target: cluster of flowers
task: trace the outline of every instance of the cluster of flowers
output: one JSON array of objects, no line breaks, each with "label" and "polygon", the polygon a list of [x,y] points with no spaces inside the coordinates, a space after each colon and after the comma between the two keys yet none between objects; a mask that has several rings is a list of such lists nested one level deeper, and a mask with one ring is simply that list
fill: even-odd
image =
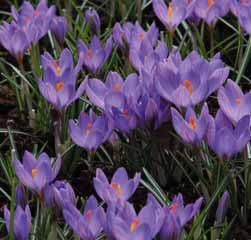
[{"label": "cluster of flowers", "polygon": [[[170,204],[163,206],[158,202],[152,194],[148,194],[147,204],[137,214],[133,206],[128,200],[135,192],[140,182],[141,177],[140,173],[136,173],[133,179],[129,179],[125,168],[120,168],[115,172],[110,183],[101,169],[96,169],[96,176],[93,181],[97,195],[106,203],[106,211],[100,206],[94,196],[89,197],[85,205],[83,214],[76,208],[76,199],[74,191],[69,183],[65,180],[59,181],[54,181],[61,167],[61,158],[58,156],[53,167],[52,166],[51,160],[47,154],[43,153],[36,159],[30,152],[26,151],[23,157],[23,164],[18,160],[14,160],[14,169],[21,183],[16,189],[16,202],[17,206],[14,215],[14,234],[16,239],[20,240],[24,240],[28,239],[32,221],[30,209],[27,203],[27,197],[25,191],[24,186],[36,193],[45,206],[55,209],[63,214],[65,220],[77,235],[82,239],[94,240],[103,230],[109,239],[118,240],[134,239],[141,240],[154,239],[159,233],[160,239],[166,239],[164,240],[179,239],[186,223],[192,219],[199,211],[203,200],[202,196],[195,203],[184,205],[182,194],[175,196]],[[223,223],[229,203],[229,195],[226,191],[220,200],[216,214],[216,223]],[[10,227],[10,212],[6,206],[4,209],[4,217],[8,232]]]},{"label": "cluster of flowers", "polygon": [[219,18],[224,16],[230,11],[237,17],[240,24],[247,33],[251,33],[250,21],[251,15],[251,0],[174,0],[170,1],[168,7],[163,0],[153,0],[153,6],[155,14],[168,30],[171,34],[175,30],[182,21],[188,20],[194,23],[199,23],[200,19],[204,21],[211,27],[215,27],[214,26]]}]

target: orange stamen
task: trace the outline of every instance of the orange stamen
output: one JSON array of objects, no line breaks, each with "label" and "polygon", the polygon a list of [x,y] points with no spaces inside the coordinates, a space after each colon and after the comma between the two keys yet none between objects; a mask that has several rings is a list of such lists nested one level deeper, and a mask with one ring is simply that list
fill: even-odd
[{"label": "orange stamen", "polygon": [[195,117],[190,117],[189,121],[189,125],[192,129],[196,129],[197,125],[197,123]]},{"label": "orange stamen", "polygon": [[54,63],[54,67],[57,73],[60,74],[62,71],[62,69],[56,60]]},{"label": "orange stamen", "polygon": [[40,17],[40,11],[36,10],[34,12],[34,16],[38,17],[39,15]]},{"label": "orange stamen", "polygon": [[136,228],[140,223],[140,219],[139,218],[135,218],[132,222],[130,226],[130,231],[133,232],[134,232]]},{"label": "orange stamen", "polygon": [[176,213],[178,206],[178,205],[179,204],[175,203],[171,205],[170,208],[173,213]]},{"label": "orange stamen", "polygon": [[236,99],[236,103],[239,105],[241,102],[241,98],[239,97],[237,98]]},{"label": "orange stamen", "polygon": [[93,215],[93,211],[92,210],[88,210],[85,214],[88,219],[91,219]]},{"label": "orange stamen", "polygon": [[111,182],[111,185],[112,189],[116,190],[116,195],[119,196],[123,193],[123,191],[121,185],[116,183],[117,182]]},{"label": "orange stamen", "polygon": [[116,83],[113,88],[115,92],[120,92],[121,90],[121,85],[118,83]]},{"label": "orange stamen", "polygon": [[88,49],[86,53],[88,57],[91,57],[89,58],[93,57],[94,53],[92,49]]},{"label": "orange stamen", "polygon": [[128,116],[129,115],[129,111],[130,110],[126,109],[123,111],[123,115]]},{"label": "orange stamen", "polygon": [[145,34],[143,32],[139,34],[139,40],[144,40],[145,36]]},{"label": "orange stamen", "polygon": [[168,16],[170,19],[173,15],[173,10],[172,3],[169,3],[168,12]]},{"label": "orange stamen", "polygon": [[56,83],[55,87],[57,92],[63,89],[65,85],[64,82],[60,81],[61,82]]},{"label": "orange stamen", "polygon": [[183,83],[185,87],[186,87],[190,94],[191,96],[193,92],[193,87],[190,81],[188,80],[184,80]]},{"label": "orange stamen", "polygon": [[214,4],[214,0],[208,0],[208,6],[210,7]]},{"label": "orange stamen", "polygon": [[29,24],[30,20],[31,19],[27,16],[24,16],[24,24],[27,25]]},{"label": "orange stamen", "polygon": [[37,175],[37,170],[38,169],[34,168],[31,170],[31,174],[33,178]]}]

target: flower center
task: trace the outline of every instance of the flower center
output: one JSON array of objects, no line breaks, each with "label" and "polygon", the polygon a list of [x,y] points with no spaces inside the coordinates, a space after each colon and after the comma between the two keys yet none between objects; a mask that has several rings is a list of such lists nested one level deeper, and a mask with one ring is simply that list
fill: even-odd
[{"label": "flower center", "polygon": [[24,16],[24,25],[27,26],[29,24],[30,20],[31,19],[27,16]]},{"label": "flower center", "polygon": [[36,168],[32,168],[31,173],[32,177],[34,178],[37,174],[37,169]]},{"label": "flower center", "polygon": [[241,103],[241,98],[239,97],[237,98],[236,99],[236,104],[240,105]]},{"label": "flower center", "polygon": [[128,109],[124,109],[123,114],[123,115],[127,117],[128,115],[129,117],[129,110]]},{"label": "flower center", "polygon": [[170,208],[173,213],[176,213],[178,206],[178,205],[179,204],[175,203],[171,205]]},{"label": "flower center", "polygon": [[86,126],[85,131],[84,133],[88,135],[91,131],[91,130],[93,127],[93,123],[92,122],[88,122]]},{"label": "flower center", "polygon": [[173,15],[173,10],[172,3],[169,3],[168,12],[168,16],[170,19]]},{"label": "flower center", "polygon": [[189,120],[189,125],[192,129],[196,129],[197,125],[195,117],[190,117]]},{"label": "flower center", "polygon": [[62,72],[62,69],[56,60],[54,63],[54,67],[58,75],[59,74]]},{"label": "flower center", "polygon": [[92,49],[88,49],[86,55],[87,53],[87,56],[91,58],[92,56],[93,58],[94,53]]},{"label": "flower center", "polygon": [[132,222],[130,226],[130,231],[133,232],[134,232],[136,228],[140,223],[140,219],[139,218],[135,218]]},{"label": "flower center", "polygon": [[92,210],[88,210],[85,214],[86,217],[90,220],[91,219],[93,215],[93,211]]},{"label": "flower center", "polygon": [[120,92],[121,90],[121,85],[118,83],[114,84],[114,87],[113,88],[115,92]]},{"label": "flower center", "polygon": [[34,12],[34,16],[38,17],[39,15],[40,17],[40,11],[36,10]]},{"label": "flower center", "polygon": [[119,197],[122,193],[123,191],[121,185],[116,183],[117,182],[112,182],[111,185],[112,189],[116,190],[116,195]]},{"label": "flower center", "polygon": [[184,80],[183,83],[185,87],[186,87],[190,94],[191,96],[193,92],[193,87],[190,81],[188,80]]},{"label": "flower center", "polygon": [[214,4],[214,0],[208,0],[208,6],[210,7]]},{"label": "flower center", "polygon": [[145,36],[145,34],[143,32],[139,34],[139,40],[144,40]]},{"label": "flower center", "polygon": [[65,85],[63,81],[59,81],[61,82],[56,83],[55,86],[57,92],[63,89]]}]

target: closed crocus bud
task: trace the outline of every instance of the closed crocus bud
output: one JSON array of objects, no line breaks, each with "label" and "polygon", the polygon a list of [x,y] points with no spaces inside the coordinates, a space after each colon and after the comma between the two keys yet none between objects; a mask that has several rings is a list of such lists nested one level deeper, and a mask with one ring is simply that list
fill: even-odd
[{"label": "closed crocus bud", "polygon": [[16,192],[15,197],[16,195],[16,204],[21,206],[24,209],[28,202],[27,200],[27,196],[26,195],[24,186],[22,184],[18,184],[16,188]]},{"label": "closed crocus bud", "polygon": [[216,213],[216,223],[219,224],[223,222],[227,212],[228,208],[230,204],[230,196],[228,192],[229,191],[225,191],[222,196],[219,202],[218,207]]},{"label": "closed crocus bud", "polygon": [[55,36],[60,45],[63,46],[65,37],[66,36],[67,28],[67,21],[65,17],[59,17],[55,16],[52,20],[51,26],[51,30],[52,32]]},{"label": "closed crocus bud", "polygon": [[89,9],[87,10],[86,10],[84,14],[84,18],[86,22],[87,23],[89,24],[93,33],[98,33],[100,30],[101,23],[99,15],[95,9]]}]

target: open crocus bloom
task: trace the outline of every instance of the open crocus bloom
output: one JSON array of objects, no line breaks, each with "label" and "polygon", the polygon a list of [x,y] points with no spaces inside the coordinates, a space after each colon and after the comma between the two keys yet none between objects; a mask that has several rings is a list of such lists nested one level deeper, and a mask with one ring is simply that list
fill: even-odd
[{"label": "open crocus bloom", "polygon": [[75,71],[73,67],[73,60],[72,55],[68,49],[64,49],[58,61],[53,59],[49,53],[45,53],[42,57],[42,63],[44,70],[44,74],[43,79],[39,80],[39,89],[41,93],[53,106],[55,108],[59,110],[66,108],[83,94],[87,80],[86,79],[82,82],[76,91],[76,76]]},{"label": "open crocus bloom", "polygon": [[218,18],[226,15],[230,8],[230,1],[228,0],[200,0],[196,2],[194,10],[196,15],[200,18],[204,20],[208,25],[214,25],[218,19]]},{"label": "open crocus bloom", "polygon": [[221,87],[218,92],[218,102],[220,106],[221,109],[224,113],[234,125],[236,125],[238,121],[246,115],[250,115],[251,113],[251,108],[250,104],[251,100],[251,92],[246,93],[248,94],[243,94],[242,90],[240,88],[236,83],[229,79],[226,84],[225,87]]},{"label": "open crocus bloom", "polygon": [[128,175],[125,169],[121,167],[114,174],[110,183],[104,173],[101,169],[97,169],[96,172],[96,176],[94,179],[94,186],[97,193],[101,199],[108,203],[115,203],[119,199],[123,201],[125,201],[129,199],[133,194],[136,190],[139,184],[140,178],[140,173],[136,173],[133,179],[128,179]]},{"label": "open crocus bloom", "polygon": [[183,228],[188,221],[189,221],[199,212],[203,199],[202,197],[198,199],[195,203],[184,205],[183,197],[180,193],[178,195],[174,197],[172,203],[164,209],[165,213],[165,219],[162,227],[160,233],[160,239],[163,240],[171,240],[175,239],[176,240],[180,239],[182,231]]},{"label": "open crocus bloom", "polygon": [[209,121],[207,133],[206,138],[208,144],[213,151],[218,155],[220,159],[228,159],[239,152],[242,151],[250,139],[250,131],[249,127],[250,121],[250,116],[245,116],[238,121],[235,128],[221,110],[218,110],[215,120],[212,116],[209,116]]},{"label": "open crocus bloom", "polygon": [[139,85],[139,80],[137,74],[134,73],[130,74],[124,81],[122,78],[117,72],[109,72],[106,79],[106,81],[104,84],[101,80],[93,78],[88,79],[87,85],[86,86],[86,90],[87,94],[91,101],[93,103],[97,106],[103,109],[105,108],[105,97],[110,93],[120,93],[124,95],[124,96],[128,98],[132,98]]},{"label": "open crocus bloom", "polygon": [[64,208],[63,213],[65,220],[75,233],[77,235],[82,239],[95,240],[97,236],[101,233],[105,218],[105,214],[103,208],[99,207],[96,199],[94,196],[90,196],[85,205],[85,208],[83,214],[72,204],[71,203],[67,203],[66,207]]},{"label": "open crocus bloom", "polygon": [[172,122],[176,132],[177,132],[184,141],[190,144],[197,145],[195,144],[200,144],[204,137],[206,133],[208,125],[209,113],[207,105],[205,103],[202,110],[201,114],[198,119],[196,115],[196,114],[192,108],[188,108],[186,113],[185,120],[182,116],[178,111],[174,108],[171,109],[172,117]]},{"label": "open crocus bloom", "polygon": [[73,141],[78,145],[88,150],[89,151],[94,151],[110,137],[112,133],[113,129],[113,122],[105,115],[98,116],[93,112],[91,110],[89,115],[84,112],[80,113],[79,117],[78,122],[74,122],[73,120],[70,120],[69,125],[70,134]]},{"label": "open crocus bloom", "polygon": [[188,8],[187,4],[185,0],[174,0],[170,1],[169,5],[167,7],[163,0],[153,0],[153,8],[156,15],[159,19],[165,26],[170,32],[173,32],[183,20],[185,20],[188,15]]},{"label": "open crocus bloom", "polygon": [[133,205],[127,202],[122,203],[118,202],[114,205],[108,206],[107,215],[107,224],[105,230],[108,236],[112,236],[112,239],[119,239],[124,240],[128,239],[139,240],[152,239],[156,236],[160,229],[162,225],[164,218],[164,213],[162,208],[156,208],[156,205],[149,200],[148,204],[143,207],[137,215],[133,206]]},{"label": "open crocus bloom", "polygon": [[23,163],[22,163],[18,160],[14,160],[13,165],[14,163],[14,170],[20,181],[20,182],[28,188],[37,193],[42,197],[45,185],[51,183],[56,177],[57,176],[61,166],[61,157],[58,156],[55,163],[54,167],[52,167],[51,160],[47,154],[43,153],[36,159],[30,152],[26,151],[25,152],[23,158]]},{"label": "open crocus bloom", "polygon": [[[20,206],[18,205],[15,210],[14,215],[14,233],[15,239],[22,240],[26,240],[28,239],[31,228],[31,214],[30,209],[28,205],[26,205],[24,209]],[[8,232],[10,231],[10,212],[9,210],[5,205],[4,210],[4,218],[6,227]]]},{"label": "open crocus bloom", "polygon": [[112,49],[113,42],[111,37],[107,40],[105,45],[104,47],[102,46],[100,41],[96,35],[95,34],[93,38],[92,39],[89,47],[81,40],[78,41],[78,46],[79,60],[76,69],[77,72],[81,69],[83,65],[90,71],[93,73],[95,73],[99,72],[107,60],[111,53]]}]

